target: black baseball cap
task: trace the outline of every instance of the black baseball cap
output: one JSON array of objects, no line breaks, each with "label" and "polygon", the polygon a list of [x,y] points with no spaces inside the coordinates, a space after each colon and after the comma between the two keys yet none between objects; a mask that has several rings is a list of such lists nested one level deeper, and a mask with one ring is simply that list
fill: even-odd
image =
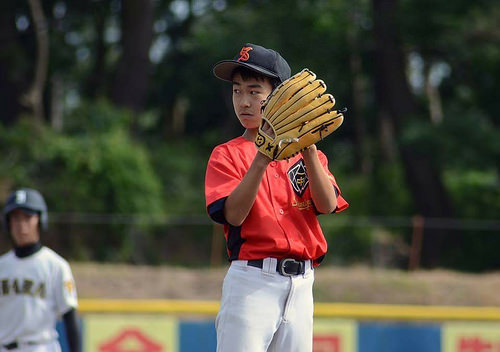
[{"label": "black baseball cap", "polygon": [[247,68],[269,77],[277,78],[282,82],[290,77],[291,71],[289,64],[286,61],[279,53],[271,49],[268,49],[261,46],[249,43],[246,43],[235,57],[231,60],[224,60],[217,63],[213,68],[213,72],[216,77],[222,80],[231,82],[232,74],[234,69],[240,66]]}]

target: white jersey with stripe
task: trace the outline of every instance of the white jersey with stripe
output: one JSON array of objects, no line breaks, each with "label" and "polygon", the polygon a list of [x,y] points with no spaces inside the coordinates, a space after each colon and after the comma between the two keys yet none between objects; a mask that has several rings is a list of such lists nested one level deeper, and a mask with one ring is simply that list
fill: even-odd
[{"label": "white jersey with stripe", "polygon": [[20,258],[16,256],[13,249],[0,257],[0,345],[16,342],[43,342],[57,339],[56,322],[61,316],[72,308],[77,308],[77,294],[73,276],[68,262],[50,248],[42,247],[39,251],[26,257]]}]

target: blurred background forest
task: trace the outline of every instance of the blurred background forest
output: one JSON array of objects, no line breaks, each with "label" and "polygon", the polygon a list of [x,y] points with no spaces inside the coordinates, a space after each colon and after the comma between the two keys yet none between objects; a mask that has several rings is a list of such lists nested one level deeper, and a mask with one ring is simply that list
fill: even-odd
[{"label": "blurred background forest", "polygon": [[[212,147],[244,132],[232,112],[230,86],[214,78],[210,70],[218,60],[232,58],[246,41],[277,49],[297,72],[307,66],[326,82],[339,107],[348,107],[343,127],[318,145],[329,157],[330,167],[351,207],[341,214],[320,217],[330,248],[325,265],[363,264],[401,268],[440,267],[474,272],[500,270],[500,2],[492,0],[172,0],[6,0],[0,4],[0,95],[2,111],[0,118],[0,193],[2,200],[18,185],[39,188],[49,204],[50,231],[42,241],[72,260],[150,264],[206,265],[223,263],[225,254],[220,228],[209,222],[204,203],[204,172]],[[10,247],[5,235],[0,240],[1,253]]]}]

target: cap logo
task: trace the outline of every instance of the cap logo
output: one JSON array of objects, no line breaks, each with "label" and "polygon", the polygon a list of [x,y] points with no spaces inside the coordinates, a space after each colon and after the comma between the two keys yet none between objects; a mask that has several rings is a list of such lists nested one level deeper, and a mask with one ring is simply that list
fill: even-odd
[{"label": "cap logo", "polygon": [[26,191],[22,190],[18,190],[20,191],[16,191],[15,196],[15,200],[16,204],[23,204],[25,203],[27,198],[27,194]]},{"label": "cap logo", "polygon": [[249,51],[253,50],[253,48],[251,47],[243,47],[240,52],[240,57],[236,60],[239,61],[248,61],[250,57]]}]

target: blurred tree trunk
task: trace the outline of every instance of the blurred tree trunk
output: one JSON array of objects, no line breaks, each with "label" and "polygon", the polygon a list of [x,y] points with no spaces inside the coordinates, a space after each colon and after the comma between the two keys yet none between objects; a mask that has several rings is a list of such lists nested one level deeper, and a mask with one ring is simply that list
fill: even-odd
[{"label": "blurred tree trunk", "polygon": [[149,51],[152,40],[153,12],[153,4],[152,0],[145,0],[141,1],[131,0],[122,0],[121,26],[122,40],[122,56],[114,79],[112,91],[112,99],[117,104],[131,109],[134,111],[141,111],[144,107],[150,70]]},{"label": "blurred tree trunk", "polygon": [[84,93],[86,96],[94,98],[99,96],[104,91],[106,79],[105,72],[105,59],[106,49],[104,37],[105,33],[105,25],[107,13],[106,12],[106,7],[107,3],[103,2],[96,2],[96,6],[98,6],[93,17],[96,36],[92,56],[94,60],[92,70],[88,76],[84,86]]},{"label": "blurred tree trunk", "polygon": [[183,33],[171,34],[169,37],[171,38],[173,51],[168,55],[165,61],[170,65],[170,74],[168,78],[168,82],[164,83],[170,86],[166,90],[166,96],[163,97],[164,108],[161,124],[162,133],[165,138],[184,135],[185,129],[185,115],[187,110],[186,99],[182,97],[178,87],[181,86],[183,72],[182,71],[182,67],[188,58],[180,49],[180,41],[187,33],[181,32]]},{"label": "blurred tree trunk", "polygon": [[50,108],[51,112],[50,115],[50,119],[51,127],[56,131],[62,131],[64,126],[64,103],[63,105],[64,97],[64,85],[63,81],[59,75],[56,74],[52,76],[50,87]]},{"label": "blurred tree trunk", "polygon": [[349,115],[353,122],[354,126],[354,136],[355,140],[354,147],[355,149],[356,163],[363,174],[367,174],[371,173],[373,167],[372,162],[372,157],[367,138],[366,125],[362,114],[365,106],[366,86],[362,71],[362,60],[360,52],[359,27],[358,13],[359,9],[359,5],[357,1],[351,1],[349,13],[350,21],[350,26],[346,29],[347,41],[349,45],[349,63],[352,79],[352,86],[351,91],[353,104],[351,113]]},{"label": "blurred tree trunk", "polygon": [[15,12],[10,9],[5,9],[4,6],[0,12],[0,46],[2,49],[0,53],[0,105],[2,108],[2,113],[0,116],[0,121],[8,125],[14,123],[17,119],[19,114],[22,110],[22,106],[20,103],[20,98],[21,92],[28,86],[28,82],[24,76],[20,77],[12,74],[12,68],[15,63],[19,61],[16,55],[19,55],[17,35],[15,24]]},{"label": "blurred tree trunk", "polygon": [[432,62],[428,63],[426,60],[424,63],[424,85],[427,98],[428,102],[428,106],[430,114],[430,119],[432,123],[437,125],[441,123],[443,119],[443,112],[440,94],[438,84],[434,83],[431,77],[431,75],[433,64]]},{"label": "blurred tree trunk", "polygon": [[165,61],[169,63],[170,74],[169,79],[171,87],[167,88],[167,96],[164,97],[164,104],[166,108],[162,116],[161,127],[164,137],[168,138],[174,136],[182,136],[186,129],[185,122],[185,116],[187,111],[186,98],[182,97],[182,93],[175,85],[179,85],[183,78],[184,73],[182,69],[190,58],[182,51],[182,46],[183,40],[188,37],[195,19],[193,12],[193,0],[187,1],[189,11],[185,19],[168,27],[167,34],[171,41],[171,51]]},{"label": "blurred tree trunk", "polygon": [[43,123],[44,119],[44,104],[43,100],[44,96],[44,90],[47,78],[49,58],[49,43],[48,26],[46,18],[44,14],[40,0],[29,0],[30,10],[31,10],[37,46],[36,64],[35,66],[34,79],[30,89],[22,98],[22,103],[33,111],[33,114],[37,122]]},{"label": "blurred tree trunk", "polygon": [[[395,134],[399,136],[405,118],[422,114],[410,91],[405,73],[405,64],[403,50],[398,40],[397,15],[397,0],[373,0],[376,67],[375,79],[376,83],[376,93],[382,114],[387,117]],[[433,163],[429,156],[417,152],[410,147],[400,143],[399,152],[403,165],[407,182],[413,197],[418,212],[425,217],[452,217],[453,213],[450,201],[442,182],[439,167]],[[440,254],[447,238],[447,232],[443,230],[426,228],[422,252],[422,264],[427,267],[432,267],[439,264]]]}]

